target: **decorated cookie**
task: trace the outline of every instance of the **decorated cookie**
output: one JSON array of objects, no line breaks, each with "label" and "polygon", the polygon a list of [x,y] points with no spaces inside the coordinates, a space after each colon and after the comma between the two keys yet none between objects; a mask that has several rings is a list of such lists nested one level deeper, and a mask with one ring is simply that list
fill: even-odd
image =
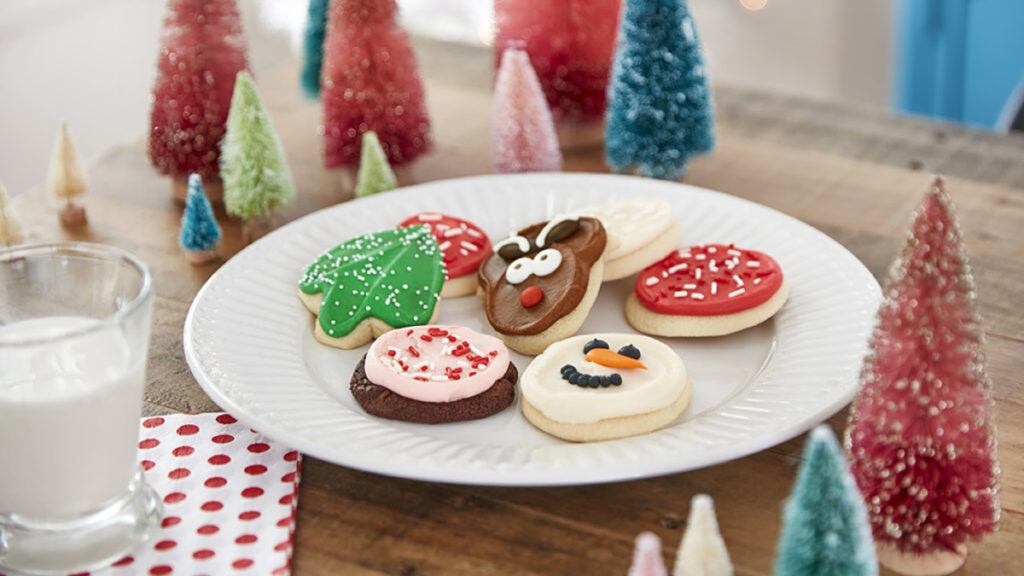
[{"label": "decorated cookie", "polygon": [[738,248],[732,245],[711,244],[680,249],[642,271],[636,280],[634,292],[626,302],[626,318],[633,327],[645,333],[663,336],[714,336],[728,334],[759,324],[774,315],[785,304],[789,291],[779,264],[768,255],[757,251]]},{"label": "decorated cookie", "polygon": [[518,371],[511,362],[508,350],[499,339],[478,333],[466,327],[433,325],[392,330],[377,338],[355,370],[349,385],[353,396],[368,413],[383,418],[430,424],[479,419],[501,411],[513,402]]},{"label": "decorated cookie", "polygon": [[631,276],[661,258],[680,244],[684,232],[676,219],[670,204],[663,199],[628,199],[611,202],[584,210],[583,214],[599,218],[605,227],[613,248],[605,254],[603,280],[610,281]]},{"label": "decorated cookie", "polygon": [[458,297],[473,294],[477,286],[476,273],[480,265],[491,250],[491,244],[485,233],[473,223],[455,217],[433,212],[425,212],[407,218],[399,226],[403,227],[419,225],[429,225],[431,233],[438,242],[446,269],[446,278],[441,293],[442,298]]},{"label": "decorated cookie", "polygon": [[583,323],[599,291],[603,271],[602,258],[607,242],[605,231],[600,221],[591,217],[561,216],[548,221],[532,225],[497,243],[479,271],[479,280],[488,321],[509,347],[524,354],[538,354],[550,344],[574,334]]},{"label": "decorated cookie", "polygon": [[322,343],[344,349],[354,349],[393,328],[427,324],[436,317],[440,291],[444,278],[444,266],[438,245],[426,225],[382,231],[357,237],[323,253],[316,261],[307,267],[299,285],[300,298],[305,306],[317,315],[315,337]]},{"label": "decorated cookie", "polygon": [[692,387],[684,363],[675,352],[666,345],[650,337],[633,334],[596,334],[577,336],[552,344],[527,367],[521,378],[522,410],[527,420],[542,431],[565,440],[585,442],[612,439],[648,433],[668,425],[684,412],[690,402]]}]

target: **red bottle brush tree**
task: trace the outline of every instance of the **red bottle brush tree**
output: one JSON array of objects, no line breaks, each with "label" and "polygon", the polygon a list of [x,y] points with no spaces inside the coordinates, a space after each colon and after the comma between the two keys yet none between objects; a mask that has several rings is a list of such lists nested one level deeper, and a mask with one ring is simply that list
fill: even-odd
[{"label": "red bottle brush tree", "polygon": [[157,64],[157,75],[153,89],[148,155],[153,166],[161,173],[175,177],[175,197],[183,201],[187,193],[187,180],[190,173],[198,173],[206,183],[206,190],[211,199],[219,199],[219,143],[224,134],[235,78],[238,72],[247,68],[246,45],[239,14],[234,0],[169,0],[161,38],[162,47]]},{"label": "red bottle brush tree", "polygon": [[395,0],[333,0],[330,4],[324,50],[324,64],[322,94],[324,110],[325,164],[326,168],[355,167],[359,162],[363,132],[372,131],[376,133],[391,165],[397,167],[407,164],[428,150],[430,143],[430,125],[424,101],[424,94],[415,57],[406,33],[396,22],[398,8]]},{"label": "red bottle brush tree", "polygon": [[946,574],[960,567],[965,557],[964,541],[992,532],[998,519],[996,441],[990,418],[990,386],[983,350],[982,325],[976,309],[974,284],[949,196],[941,179],[937,179],[914,216],[905,248],[891,268],[884,299],[861,377],[863,387],[853,405],[847,433],[847,445],[853,473],[866,500],[880,562],[901,573]]}]

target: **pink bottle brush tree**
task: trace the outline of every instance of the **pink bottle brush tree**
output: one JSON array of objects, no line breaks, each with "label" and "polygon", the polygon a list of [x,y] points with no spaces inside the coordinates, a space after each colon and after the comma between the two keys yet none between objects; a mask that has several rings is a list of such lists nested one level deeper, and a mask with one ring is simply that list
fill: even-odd
[{"label": "pink bottle brush tree", "polygon": [[395,0],[333,0],[330,4],[324,50],[324,64],[322,94],[324,112],[325,165],[328,169],[358,166],[363,132],[372,131],[376,133],[391,165],[397,168],[411,162],[430,148],[430,126],[416,60],[407,35],[396,21],[398,10]]},{"label": "pink bottle brush tree", "polygon": [[501,173],[540,171],[557,171],[561,169],[562,158],[552,117],[540,85],[526,53],[517,49],[508,49],[504,53],[497,77],[494,93],[492,129],[493,156],[495,171]]},{"label": "pink bottle brush tree", "polygon": [[159,172],[173,177],[174,197],[183,203],[188,193],[187,181],[190,174],[198,173],[206,184],[206,191],[211,200],[219,201],[221,194],[219,171],[219,143],[224,134],[236,73],[247,68],[246,44],[235,0],[169,0],[161,38],[161,50],[157,65],[157,75],[153,88],[148,153],[150,161]]},{"label": "pink bottle brush tree", "polygon": [[941,179],[937,179],[914,216],[906,245],[891,269],[882,306],[861,377],[863,387],[853,405],[847,433],[847,445],[853,473],[867,505],[881,564],[904,574],[948,574],[965,562],[965,542],[992,532],[998,519],[996,441],[990,417],[990,384],[983,352],[982,326],[975,299],[975,287],[949,196]]}]

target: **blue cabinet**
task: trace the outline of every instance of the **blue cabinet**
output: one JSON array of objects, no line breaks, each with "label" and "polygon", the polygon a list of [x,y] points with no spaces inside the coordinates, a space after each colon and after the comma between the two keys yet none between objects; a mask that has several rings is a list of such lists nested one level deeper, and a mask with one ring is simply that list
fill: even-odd
[{"label": "blue cabinet", "polygon": [[1024,79],[1024,0],[896,0],[894,58],[896,105],[900,110],[994,128],[1008,102],[1013,101]]}]

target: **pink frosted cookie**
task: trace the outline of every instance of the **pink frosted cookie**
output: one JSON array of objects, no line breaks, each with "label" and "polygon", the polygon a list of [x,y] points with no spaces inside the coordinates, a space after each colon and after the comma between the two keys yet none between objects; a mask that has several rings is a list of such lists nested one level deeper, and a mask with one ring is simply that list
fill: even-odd
[{"label": "pink frosted cookie", "polygon": [[433,424],[484,418],[502,410],[513,402],[518,374],[502,341],[464,327],[431,325],[393,330],[377,338],[355,370],[350,385],[353,396],[369,414],[390,419]]},{"label": "pink frosted cookie", "polygon": [[419,225],[428,225],[432,235],[436,240],[442,253],[446,271],[446,278],[440,294],[443,298],[466,296],[474,293],[477,286],[476,273],[480,265],[491,250],[491,244],[486,234],[475,224],[459,218],[434,212],[424,212],[412,216],[403,221],[398,227],[405,227]]},{"label": "pink frosted cookie", "polygon": [[644,269],[637,278],[634,289],[626,304],[626,317],[630,324],[639,331],[660,336],[714,336],[732,333],[759,324],[774,315],[788,299],[789,288],[779,264],[768,255],[758,251],[738,248],[733,245],[709,244],[676,250],[660,261]]}]

